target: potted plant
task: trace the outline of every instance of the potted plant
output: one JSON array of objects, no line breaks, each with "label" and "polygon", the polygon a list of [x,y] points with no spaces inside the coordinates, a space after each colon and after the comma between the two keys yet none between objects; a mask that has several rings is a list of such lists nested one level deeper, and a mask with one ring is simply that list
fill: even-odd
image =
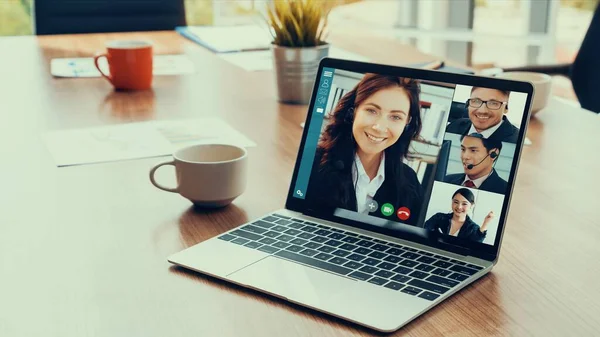
[{"label": "potted plant", "polygon": [[329,55],[329,44],[324,41],[325,32],[327,27],[327,17],[330,11],[325,6],[324,2],[317,0],[278,0],[273,2],[272,6],[267,8],[267,20],[273,39],[271,47],[277,84],[279,101],[283,103],[300,104],[308,104],[310,100],[312,89],[317,73],[319,61]]}]

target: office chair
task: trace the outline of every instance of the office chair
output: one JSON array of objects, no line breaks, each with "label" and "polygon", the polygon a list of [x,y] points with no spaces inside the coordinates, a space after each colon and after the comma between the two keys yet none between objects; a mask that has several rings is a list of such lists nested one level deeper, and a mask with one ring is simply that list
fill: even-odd
[{"label": "office chair", "polygon": [[141,31],[172,30],[177,26],[186,26],[184,0],[35,0],[35,31],[37,35],[60,34],[95,33]]},{"label": "office chair", "polygon": [[562,75],[571,79],[572,85],[581,107],[596,113],[600,113],[600,30],[600,3],[595,10],[590,24],[574,62],[565,64],[528,66],[511,68],[504,68],[503,71],[527,71],[545,73],[551,75]]}]

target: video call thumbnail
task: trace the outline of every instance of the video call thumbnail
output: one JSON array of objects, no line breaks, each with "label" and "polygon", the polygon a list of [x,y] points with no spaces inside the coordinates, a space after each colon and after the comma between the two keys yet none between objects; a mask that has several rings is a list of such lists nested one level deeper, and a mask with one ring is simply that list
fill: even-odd
[{"label": "video call thumbnail", "polygon": [[521,121],[527,94],[492,89],[425,81],[380,74],[364,74],[335,69],[324,69],[324,75],[320,77],[316,99],[298,177],[305,171],[305,179],[297,179],[294,197],[305,199],[311,208],[331,214],[338,209],[414,226],[471,241],[493,244],[512,166],[519,129],[512,121]]}]

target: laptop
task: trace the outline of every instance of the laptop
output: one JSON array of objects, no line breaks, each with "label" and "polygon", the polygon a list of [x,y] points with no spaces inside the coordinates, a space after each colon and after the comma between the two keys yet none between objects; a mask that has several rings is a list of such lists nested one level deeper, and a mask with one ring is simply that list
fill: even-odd
[{"label": "laptop", "polygon": [[[533,96],[533,86],[529,83],[468,75],[325,58],[320,62],[299,150],[284,208],[262,216],[227,232],[188,248],[169,257],[170,263],[245,287],[382,332],[395,331],[491,271],[498,259]],[[468,117],[452,119],[450,113],[453,102],[467,103]]]}]

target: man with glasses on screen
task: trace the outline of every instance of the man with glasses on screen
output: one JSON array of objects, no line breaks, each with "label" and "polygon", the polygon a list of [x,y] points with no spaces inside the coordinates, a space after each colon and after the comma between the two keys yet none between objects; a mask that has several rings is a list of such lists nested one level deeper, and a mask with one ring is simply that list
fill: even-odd
[{"label": "man with glasses on screen", "polygon": [[476,133],[481,134],[485,138],[498,141],[516,143],[519,135],[519,129],[510,123],[505,115],[508,111],[508,105],[509,91],[494,89],[477,87],[473,87],[471,91],[471,97],[467,100],[468,114],[469,118],[463,118],[455,120],[447,126],[446,132],[464,135]]}]

